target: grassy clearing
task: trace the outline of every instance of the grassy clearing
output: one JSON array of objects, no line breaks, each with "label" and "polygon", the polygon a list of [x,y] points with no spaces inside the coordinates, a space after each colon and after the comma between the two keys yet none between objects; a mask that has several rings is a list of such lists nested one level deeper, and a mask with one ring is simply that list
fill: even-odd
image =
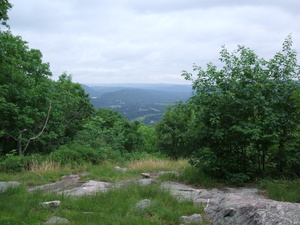
[{"label": "grassy clearing", "polygon": [[[53,216],[63,217],[69,220],[71,224],[77,225],[92,224],[132,224],[180,224],[179,218],[184,215],[191,215],[195,213],[199,213],[203,215],[203,206],[195,205],[190,201],[184,201],[179,203],[168,191],[161,190],[158,186],[141,186],[136,184],[132,184],[120,189],[113,189],[105,193],[99,193],[92,196],[85,196],[77,198],[73,198],[62,195],[50,194],[46,194],[39,191],[32,193],[28,193],[24,186],[9,189],[4,193],[0,194],[1,199],[0,204],[0,224],[5,225],[12,224],[16,225],[35,224],[41,224]],[[39,203],[51,200],[61,200],[61,206],[55,210],[40,208]],[[151,202],[151,206],[143,211],[135,209],[135,204],[144,199],[149,199]],[[207,220],[201,224],[210,224]]]}]

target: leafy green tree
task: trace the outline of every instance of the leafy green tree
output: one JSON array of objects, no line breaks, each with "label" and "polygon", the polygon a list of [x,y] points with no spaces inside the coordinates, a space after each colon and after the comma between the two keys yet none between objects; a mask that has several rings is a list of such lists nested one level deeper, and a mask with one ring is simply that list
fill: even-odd
[{"label": "leafy green tree", "polygon": [[299,89],[299,85],[300,67],[297,63],[297,53],[292,47],[293,44],[291,35],[289,35],[283,44],[282,51],[277,53],[268,63],[268,69],[270,72],[270,76],[276,85],[272,99],[272,103],[273,108],[276,113],[276,117],[275,121],[276,125],[275,129],[278,139],[277,137],[278,150],[276,158],[278,171],[283,172],[290,163],[289,158],[294,158],[294,149],[287,149],[287,146],[295,139],[294,134],[296,132],[299,125],[299,115],[297,112],[297,105],[296,100],[292,98]]},{"label": "leafy green tree", "polygon": [[125,147],[126,151],[130,152],[141,151],[141,149],[143,146],[143,138],[138,132],[139,128],[143,125],[142,123],[138,121],[135,121],[128,125],[125,131],[125,138],[126,136]]},{"label": "leafy green tree", "polygon": [[36,139],[43,131],[47,122],[51,108],[51,101],[49,97],[51,93],[51,85],[52,81],[48,78],[52,75],[49,69],[49,64],[42,62],[42,55],[40,51],[35,49],[29,49],[26,42],[19,37],[15,37],[9,32],[0,31],[0,73],[0,99],[1,103],[0,107],[1,113],[1,145],[8,145],[13,149],[11,138],[17,143],[19,155],[23,155],[27,148],[30,141]]},{"label": "leafy green tree", "polygon": [[187,104],[179,103],[175,105],[170,105],[165,112],[162,120],[155,127],[157,132],[158,142],[158,148],[164,153],[177,160],[180,157],[186,157],[191,153],[190,150],[194,145],[189,145],[189,129],[191,128],[193,116],[193,112],[192,108]]},{"label": "leafy green tree", "polygon": [[126,140],[125,135],[125,131],[129,124],[129,122],[119,113],[115,111],[104,109],[98,109],[91,119],[86,121],[84,125],[84,129],[77,134],[76,138],[76,142],[80,144],[88,146],[95,149],[101,150],[103,147],[112,149],[110,151],[119,151],[121,152],[125,150],[125,144]]},{"label": "leafy green tree", "polygon": [[0,24],[5,26],[8,27],[7,20],[9,19],[7,14],[8,12],[12,7],[12,5],[10,4],[8,0],[0,0]]},{"label": "leafy green tree", "polygon": [[296,54],[292,47],[292,41],[290,35],[284,42],[282,52],[277,53],[274,58],[269,61],[260,58],[251,50],[239,45],[237,50],[231,54],[223,47],[220,60],[224,63],[224,67],[219,70],[213,64],[209,63],[206,70],[194,65],[194,71],[197,71],[197,77],[193,80],[193,74],[184,71],[183,76],[188,80],[192,81],[196,96],[190,99],[190,104],[195,107],[194,136],[193,143],[199,147],[194,156],[194,164],[213,175],[221,177],[225,177],[234,182],[244,181],[264,171],[266,166],[273,169],[275,164],[277,171],[283,172],[288,162],[288,152],[286,147],[296,130],[299,120],[299,116],[296,112],[295,102],[291,97],[299,87],[298,82],[293,80],[299,76]]},{"label": "leafy green tree", "polygon": [[134,121],[134,122],[130,124],[130,126],[126,129],[125,136],[126,137],[125,148],[128,152],[143,152],[152,153],[157,152],[157,137],[155,128],[152,126],[147,126],[144,124],[138,121]]},{"label": "leafy green tree", "polygon": [[72,76],[64,73],[59,77],[58,81],[53,83],[54,90],[51,97],[53,102],[52,120],[49,123],[49,127],[52,131],[53,136],[51,145],[57,143],[62,144],[66,143],[68,139],[72,139],[76,134],[77,131],[81,129],[83,124],[94,112],[94,108],[90,102],[89,96],[84,91],[84,90],[80,84],[72,82]]},{"label": "leafy green tree", "polygon": [[152,153],[157,152],[157,136],[156,132],[155,127],[151,126],[147,126],[142,123],[141,123],[137,131],[137,134],[140,138],[140,142],[138,146],[138,150],[141,151],[149,153]]},{"label": "leafy green tree", "polygon": [[0,117],[0,149],[7,153],[16,148],[19,155],[35,152],[50,152],[57,146],[66,142],[74,137],[76,133],[81,127],[85,119],[92,113],[94,109],[80,84],[76,84],[72,83],[71,76],[64,74],[60,76],[59,80],[55,82],[50,79],[51,73],[48,63],[43,63],[41,51],[34,49],[30,49],[25,41],[20,37],[14,36],[9,32],[0,31],[0,108],[1,112]]}]

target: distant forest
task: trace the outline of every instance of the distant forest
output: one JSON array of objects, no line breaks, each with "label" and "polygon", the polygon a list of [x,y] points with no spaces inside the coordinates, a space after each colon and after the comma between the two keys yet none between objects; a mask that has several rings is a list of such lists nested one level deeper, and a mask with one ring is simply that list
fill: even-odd
[{"label": "distant forest", "polygon": [[91,102],[97,110],[101,108],[114,110],[120,112],[124,117],[130,121],[134,121],[136,120],[142,122],[147,125],[154,124],[161,120],[164,113],[168,105],[173,104],[180,101],[185,102],[192,94],[192,90],[191,85],[158,84],[110,84],[104,86],[98,85],[82,85],[86,93],[88,93],[91,99]]}]

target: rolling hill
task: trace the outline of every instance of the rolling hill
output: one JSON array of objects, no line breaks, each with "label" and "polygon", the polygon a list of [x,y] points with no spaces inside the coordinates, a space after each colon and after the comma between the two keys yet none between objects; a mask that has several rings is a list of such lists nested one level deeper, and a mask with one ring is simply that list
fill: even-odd
[{"label": "rolling hill", "polygon": [[173,104],[178,101],[185,101],[192,95],[192,88],[188,85],[145,84],[124,84],[124,86],[113,84],[115,85],[93,86],[82,85],[85,90],[90,96],[92,104],[97,108],[101,108],[110,109],[118,111],[126,118],[131,121],[138,120],[146,124],[152,124],[158,122],[162,117],[162,116],[168,104]]}]

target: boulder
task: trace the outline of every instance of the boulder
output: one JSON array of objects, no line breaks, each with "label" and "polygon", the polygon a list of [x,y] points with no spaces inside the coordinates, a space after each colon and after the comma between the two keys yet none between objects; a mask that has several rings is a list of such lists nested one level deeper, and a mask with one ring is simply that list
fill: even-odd
[{"label": "boulder", "polygon": [[52,217],[47,221],[43,224],[58,224],[69,223],[70,221],[65,218],[63,218],[54,216]]},{"label": "boulder", "polygon": [[27,189],[31,192],[37,190],[50,191],[57,192],[61,192],[68,189],[76,187],[81,185],[83,184],[79,183],[80,176],[78,175],[68,175],[70,176],[65,176],[61,177],[64,178],[60,181],[53,183],[43,185]]},{"label": "boulder", "polygon": [[66,190],[59,193],[62,193],[73,196],[77,196],[90,195],[94,194],[98,192],[105,192],[112,188],[114,186],[110,183],[90,180],[81,185],[80,187],[72,188],[74,189]]}]

